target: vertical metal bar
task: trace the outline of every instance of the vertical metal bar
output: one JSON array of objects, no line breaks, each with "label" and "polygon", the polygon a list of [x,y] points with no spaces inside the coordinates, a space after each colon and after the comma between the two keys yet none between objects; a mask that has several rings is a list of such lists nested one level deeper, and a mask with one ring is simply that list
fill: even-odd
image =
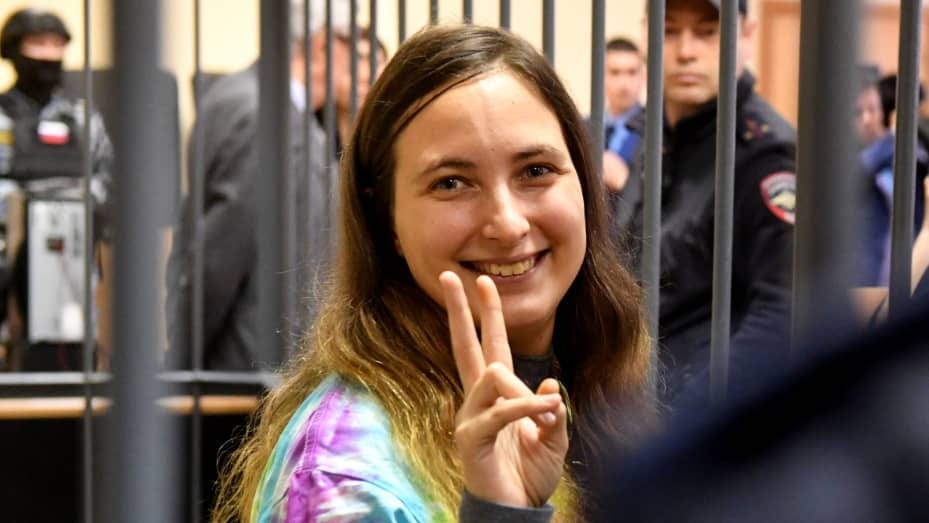
[{"label": "vertical metal bar", "polygon": [[439,9],[438,0],[430,0],[429,9],[429,21],[430,25],[436,25],[438,22],[439,13]]},{"label": "vertical metal bar", "polygon": [[[303,157],[300,172],[303,179],[306,183],[296,183],[296,187],[301,187],[305,190],[313,175],[311,166],[316,155],[324,152],[316,150],[316,140],[314,134],[316,129],[315,118],[314,90],[315,84],[312,74],[314,58],[313,27],[311,0],[303,0],[303,33],[305,37],[303,42],[304,56],[304,94],[306,102],[302,122],[302,136],[305,153]],[[296,202],[301,202],[296,212],[297,220],[295,230],[298,259],[305,259],[309,253],[308,241],[310,236],[309,210],[308,206],[312,200],[309,194],[296,195]],[[303,293],[310,281],[310,276],[302,280],[302,287],[298,290]],[[289,354],[298,349],[298,344],[289,344]]]},{"label": "vertical metal bar", "polygon": [[716,163],[714,213],[714,242],[710,372],[710,395],[712,403],[717,404],[725,399],[728,381],[728,366],[730,342],[733,239],[733,226],[736,100],[737,92],[736,68],[738,24],[739,19],[737,0],[722,0],[720,7],[720,29],[721,33],[719,83],[717,111]]},{"label": "vertical metal bar", "polygon": [[285,103],[286,109],[282,116],[282,124],[287,128],[286,137],[288,146],[277,152],[282,155],[281,187],[280,198],[280,226],[282,230],[280,252],[282,266],[279,274],[281,288],[281,315],[279,319],[281,327],[282,358],[291,353],[297,342],[290,329],[283,329],[298,322],[297,303],[300,286],[297,268],[299,266],[297,220],[297,180],[290,159],[290,145],[294,132],[292,128],[291,109],[295,107],[290,87],[290,72],[291,54],[294,50],[296,40],[290,22],[290,2],[286,2],[288,7],[286,11],[287,15],[284,23],[287,46],[283,47],[287,68],[283,71],[281,81],[286,92]]},{"label": "vertical metal bar", "polygon": [[[350,5],[350,73],[351,77],[350,96],[350,119],[354,121],[358,108],[357,98],[358,96],[358,38],[357,15],[357,2],[351,0]],[[371,46],[369,50],[370,54],[374,54],[375,47]]]},{"label": "vertical metal bar", "polygon": [[855,194],[851,173],[855,171],[855,141],[850,128],[850,115],[854,114],[854,90],[847,87],[854,84],[860,0],[822,0],[801,3],[800,64],[797,191],[794,262],[794,291],[792,317],[792,334],[794,347],[811,340],[826,322],[838,331],[851,317],[847,294],[851,282],[852,262],[855,258],[853,243],[854,206]]},{"label": "vertical metal bar", "polygon": [[[326,92],[324,113],[327,149],[327,155],[325,162],[327,172],[331,168],[331,164],[336,155],[336,132],[334,91],[333,28],[332,0],[326,0],[326,52],[325,56],[326,72]],[[327,194],[332,194],[331,187],[328,186],[331,182],[330,177],[326,175],[327,187]]]},{"label": "vertical metal bar", "polygon": [[462,8],[463,14],[463,22],[469,24],[473,22],[473,0],[463,0]]},{"label": "vertical metal bar", "polygon": [[370,57],[369,64],[370,68],[369,79],[369,88],[373,85],[377,77],[377,73],[379,68],[378,55],[380,47],[377,26],[378,22],[377,11],[377,0],[370,0],[369,31],[369,41]]},{"label": "vertical metal bar", "polygon": [[644,289],[649,329],[653,342],[649,372],[649,383],[653,388],[657,386],[659,302],[661,219],[663,117],[663,45],[665,18],[665,0],[649,0],[648,11],[647,97],[650,101],[646,106],[645,153],[645,168],[641,272]]},{"label": "vertical metal bar", "polygon": [[511,26],[511,4],[510,0],[499,0],[499,26],[504,29],[509,30]]},{"label": "vertical metal bar", "polygon": [[287,173],[286,159],[289,147],[289,113],[290,99],[288,78],[289,66],[289,33],[287,3],[273,0],[262,0],[260,7],[260,39],[259,78],[258,159],[263,171],[270,174],[258,184],[258,200],[256,208],[266,210],[258,213],[258,267],[259,297],[258,346],[269,349],[264,354],[270,362],[280,362],[283,355],[281,337],[277,334],[284,304],[284,287],[280,276],[283,263],[284,230],[281,226]]},{"label": "vertical metal bar", "polygon": [[398,13],[397,17],[398,21],[398,42],[401,43],[406,39],[406,0],[398,0]]},{"label": "vertical metal bar", "polygon": [[894,166],[894,188],[892,216],[891,267],[889,305],[889,314],[896,315],[903,311],[911,295],[911,270],[916,162],[919,73],[921,32],[921,0],[902,0],[901,8],[898,64],[897,100]]},{"label": "vertical metal bar", "polygon": [[[591,107],[590,118],[593,131],[593,139],[598,158],[602,157],[602,152],[604,148],[604,108],[605,104],[604,85],[605,55],[605,0],[592,0],[591,51]],[[602,160],[597,163],[602,177]]]},{"label": "vertical metal bar", "polygon": [[158,75],[161,26],[162,2],[155,0],[124,0],[113,4],[114,58],[116,113],[120,115],[114,134],[116,156],[115,175],[115,310],[119,311],[119,321],[114,322],[115,337],[112,423],[106,448],[113,449],[105,477],[109,521],[161,522],[176,519],[170,508],[175,506],[175,490],[168,487],[168,471],[174,449],[168,443],[167,424],[156,408],[159,387],[156,378],[160,350],[158,326],[161,318],[158,260],[162,259],[158,230],[169,200],[151,196],[170,194],[170,177],[165,177],[161,163],[172,146],[170,138],[153,127],[138,123],[155,121],[172,96],[161,83],[150,80]]},{"label": "vertical metal bar", "polygon": [[555,5],[554,0],[543,0],[543,52],[550,64],[554,65],[555,61],[554,32],[554,19]]},{"label": "vertical metal bar", "polygon": [[[202,125],[194,125],[192,140],[193,145],[192,158],[193,173],[189,173],[192,234],[192,284],[190,318],[191,330],[191,367],[196,376],[203,368],[204,360],[203,320],[204,304],[204,200],[205,185],[204,172],[204,134]],[[195,381],[191,386],[193,409],[191,416],[190,446],[191,460],[189,465],[190,497],[189,509],[191,521],[195,523],[200,521],[202,442],[201,384]],[[194,104],[198,118],[203,94],[201,10],[201,0],[194,0],[193,7],[194,83]]]},{"label": "vertical metal bar", "polygon": [[84,114],[82,158],[82,175],[84,182],[84,224],[85,232],[84,251],[85,255],[84,266],[83,326],[84,330],[83,357],[83,392],[85,402],[82,423],[83,434],[82,449],[82,465],[83,477],[82,486],[84,522],[93,521],[93,412],[92,408],[93,390],[90,380],[93,369],[94,329],[93,317],[94,303],[91,286],[94,251],[93,230],[93,200],[91,188],[92,172],[92,164],[90,143],[92,108],[94,104],[90,46],[91,12],[89,0],[83,0],[84,45],[83,68],[84,92]]}]

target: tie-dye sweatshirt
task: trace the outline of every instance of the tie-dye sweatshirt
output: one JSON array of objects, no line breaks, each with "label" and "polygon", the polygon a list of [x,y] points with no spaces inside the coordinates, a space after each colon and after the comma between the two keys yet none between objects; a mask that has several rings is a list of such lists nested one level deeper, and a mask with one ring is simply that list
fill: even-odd
[{"label": "tie-dye sweatshirt", "polygon": [[334,375],[325,379],[298,408],[281,435],[266,466],[259,484],[252,511],[252,521],[274,523],[358,522],[429,522],[437,520],[437,516],[413,481],[413,474],[392,441],[388,417],[370,392],[349,380]]}]

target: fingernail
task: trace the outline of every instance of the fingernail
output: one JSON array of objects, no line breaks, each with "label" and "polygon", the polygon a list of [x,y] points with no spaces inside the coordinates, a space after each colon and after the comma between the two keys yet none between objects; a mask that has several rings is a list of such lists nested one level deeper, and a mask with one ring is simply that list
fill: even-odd
[{"label": "fingernail", "polygon": [[549,426],[554,425],[556,421],[556,415],[550,412],[546,412],[539,415],[539,420],[544,424]]}]

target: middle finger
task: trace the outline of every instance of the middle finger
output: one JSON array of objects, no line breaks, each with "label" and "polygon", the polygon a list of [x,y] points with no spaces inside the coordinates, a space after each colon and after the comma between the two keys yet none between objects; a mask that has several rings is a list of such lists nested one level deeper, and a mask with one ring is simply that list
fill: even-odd
[{"label": "middle finger", "polygon": [[502,303],[495,285],[490,277],[481,274],[476,280],[480,304],[480,322],[483,352],[485,364],[488,365],[495,362],[499,362],[512,372],[513,369],[512,357],[508,342],[505,323],[502,310]]}]

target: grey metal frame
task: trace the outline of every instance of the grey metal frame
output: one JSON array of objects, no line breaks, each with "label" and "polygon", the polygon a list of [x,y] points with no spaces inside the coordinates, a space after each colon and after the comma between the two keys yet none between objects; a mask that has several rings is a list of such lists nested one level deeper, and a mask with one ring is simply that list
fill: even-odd
[{"label": "grey metal frame", "polygon": [[[93,385],[92,381],[94,342],[93,331],[94,325],[92,312],[94,305],[92,290],[93,254],[94,250],[93,233],[93,200],[91,191],[92,161],[89,146],[84,146],[82,150],[82,174],[84,181],[84,204],[85,238],[84,295],[83,304],[84,336],[83,351],[84,411],[82,417],[82,468],[83,478],[82,493],[84,521],[92,521],[94,508],[93,499],[93,442],[94,430],[92,403],[93,399]],[[83,136],[90,137],[91,117],[93,109],[93,89],[89,37],[91,33],[90,0],[83,0],[84,57],[83,72],[84,80],[84,117]]]},{"label": "grey metal frame", "polygon": [[896,99],[897,117],[895,137],[893,210],[892,214],[891,259],[891,276],[889,294],[889,313],[895,316],[905,309],[911,294],[911,269],[916,168],[918,101],[921,30],[921,0],[901,0],[901,17],[899,37],[898,76]]},{"label": "grey metal frame", "polygon": [[801,3],[800,74],[798,124],[796,222],[795,228],[792,324],[793,346],[797,346],[811,339],[827,319],[835,326],[850,321],[851,317],[847,294],[851,281],[851,263],[854,258],[852,234],[854,187],[849,173],[855,172],[855,146],[848,119],[854,112],[854,93],[847,87],[855,83],[855,66],[860,0],[823,0]]},{"label": "grey metal frame", "polygon": [[[190,344],[192,361],[190,366],[195,374],[201,372],[204,366],[203,323],[204,299],[204,184],[204,139],[202,126],[198,125],[192,129],[192,172],[188,173],[190,184],[190,202],[193,227],[193,243],[191,281],[192,286],[190,311],[191,339],[186,341]],[[191,489],[189,510],[192,523],[199,522],[199,502],[201,498],[200,481],[202,458],[201,440],[202,436],[201,388],[199,383],[191,383],[194,408],[191,417],[191,430],[190,434],[191,458],[190,473]],[[201,0],[194,0],[193,32],[194,36],[194,107],[198,115],[201,108],[201,98],[203,93],[201,13]]]},{"label": "grey metal frame", "polygon": [[499,0],[499,25],[501,28],[509,30],[511,25],[511,4],[510,0]]},{"label": "grey metal frame", "polygon": [[158,229],[159,205],[166,206],[167,202],[152,201],[151,194],[169,194],[158,186],[171,182],[158,171],[159,153],[168,148],[168,139],[153,128],[137,123],[152,121],[159,108],[165,106],[166,93],[148,81],[157,71],[161,32],[161,1],[127,0],[113,5],[114,37],[114,70],[116,74],[116,105],[121,118],[114,134],[116,150],[116,176],[115,285],[114,309],[121,311],[120,321],[114,323],[115,347],[133,347],[133,351],[114,350],[113,401],[110,429],[107,434],[107,448],[112,451],[104,462],[107,520],[160,522],[172,519],[168,508],[173,506],[174,493],[168,486],[168,464],[172,462],[165,424],[160,422],[156,405],[160,390],[156,377],[159,356],[157,321],[151,321],[160,317],[158,269]]},{"label": "grey metal frame", "polygon": [[733,214],[736,118],[737,52],[739,15],[737,0],[722,0],[720,7],[720,28],[721,36],[720,49],[719,92],[717,108],[717,131],[714,212],[714,240],[710,375],[711,401],[719,404],[725,397],[727,388],[730,339],[733,238]]},{"label": "grey metal frame", "polygon": [[542,17],[543,21],[542,32],[542,40],[543,52],[550,64],[555,65],[555,0],[543,0],[542,9]]},{"label": "grey metal frame", "polygon": [[[194,220],[192,244],[191,371],[159,371],[156,324],[159,315],[157,259],[159,202],[151,202],[150,194],[168,194],[158,188],[167,181],[154,170],[167,139],[131,122],[149,121],[165,97],[144,80],[157,71],[162,2],[149,0],[128,0],[114,3],[114,49],[118,110],[125,116],[114,132],[118,152],[116,169],[116,285],[114,307],[123,314],[114,325],[114,347],[133,347],[132,351],[114,350],[114,375],[94,371],[90,258],[85,273],[85,334],[82,372],[66,373],[20,373],[0,375],[0,395],[14,397],[83,393],[82,440],[82,504],[84,521],[92,521],[104,511],[107,521],[170,521],[173,492],[165,482],[172,455],[155,400],[168,390],[181,390],[193,395],[189,518],[199,522],[202,420],[201,395],[214,391],[254,391],[274,387],[281,377],[271,372],[242,373],[205,371],[202,337],[203,285],[203,140],[195,140],[189,192]],[[847,292],[851,282],[853,195],[854,145],[847,119],[853,107],[854,68],[861,0],[825,0],[802,3],[798,176],[794,264],[793,341],[809,340],[823,320],[851,321]],[[732,258],[732,201],[735,143],[737,0],[721,2],[720,87],[718,113],[711,380],[711,398],[723,400],[727,386]],[[891,313],[899,311],[910,296],[921,0],[903,0],[901,13],[892,262]],[[648,103],[645,143],[645,189],[642,270],[650,334],[657,340],[661,220],[663,112],[662,74],[665,0],[648,0]],[[284,174],[268,177],[257,195],[262,208],[282,211],[260,213],[261,342],[282,358],[289,351],[278,332],[282,318],[295,318],[296,304],[281,269],[294,264],[299,256],[289,241],[301,232],[288,198],[291,183]],[[285,173],[289,157],[289,12],[285,1],[261,0],[259,156],[266,172]],[[591,125],[597,150],[603,150],[605,0],[592,0]],[[111,453],[94,462],[93,396],[106,393],[113,395],[112,426],[105,434]],[[332,0],[326,0],[326,71],[325,131],[330,138],[336,133],[332,68]],[[90,0],[84,0],[84,56],[85,136],[89,136],[93,101],[89,37],[91,33]],[[86,144],[82,159],[85,193],[86,252],[92,253],[91,159]],[[202,91],[200,1],[194,0],[195,107],[199,110]],[[543,0],[543,52],[551,63],[555,57],[554,0]],[[351,13],[352,114],[356,113],[358,29],[354,4]],[[370,0],[371,80],[377,74],[377,1]],[[326,151],[313,151],[309,113],[303,124],[308,151],[302,169],[308,176],[313,155],[334,152],[334,139],[326,140]],[[305,2],[306,74],[308,79],[314,58],[309,38],[312,10]],[[399,41],[406,39],[406,1],[397,0]],[[510,28],[511,1],[499,0],[500,27]],[[429,23],[439,21],[438,0],[429,0]],[[657,385],[656,343],[648,382]],[[463,0],[464,19],[473,18],[473,2]],[[306,101],[313,99],[312,82],[305,82]],[[102,488],[95,482],[97,464],[102,465]],[[100,492],[107,492],[107,504],[99,503]]]},{"label": "grey metal frame", "polygon": [[641,270],[649,329],[652,339],[651,359],[648,382],[653,389],[657,387],[659,298],[661,229],[662,151],[664,123],[663,104],[653,102],[663,99],[663,55],[665,12],[665,0],[648,0],[648,27],[647,90],[648,96],[652,103],[648,103],[646,109],[647,122],[644,139],[645,155],[645,167]]}]

